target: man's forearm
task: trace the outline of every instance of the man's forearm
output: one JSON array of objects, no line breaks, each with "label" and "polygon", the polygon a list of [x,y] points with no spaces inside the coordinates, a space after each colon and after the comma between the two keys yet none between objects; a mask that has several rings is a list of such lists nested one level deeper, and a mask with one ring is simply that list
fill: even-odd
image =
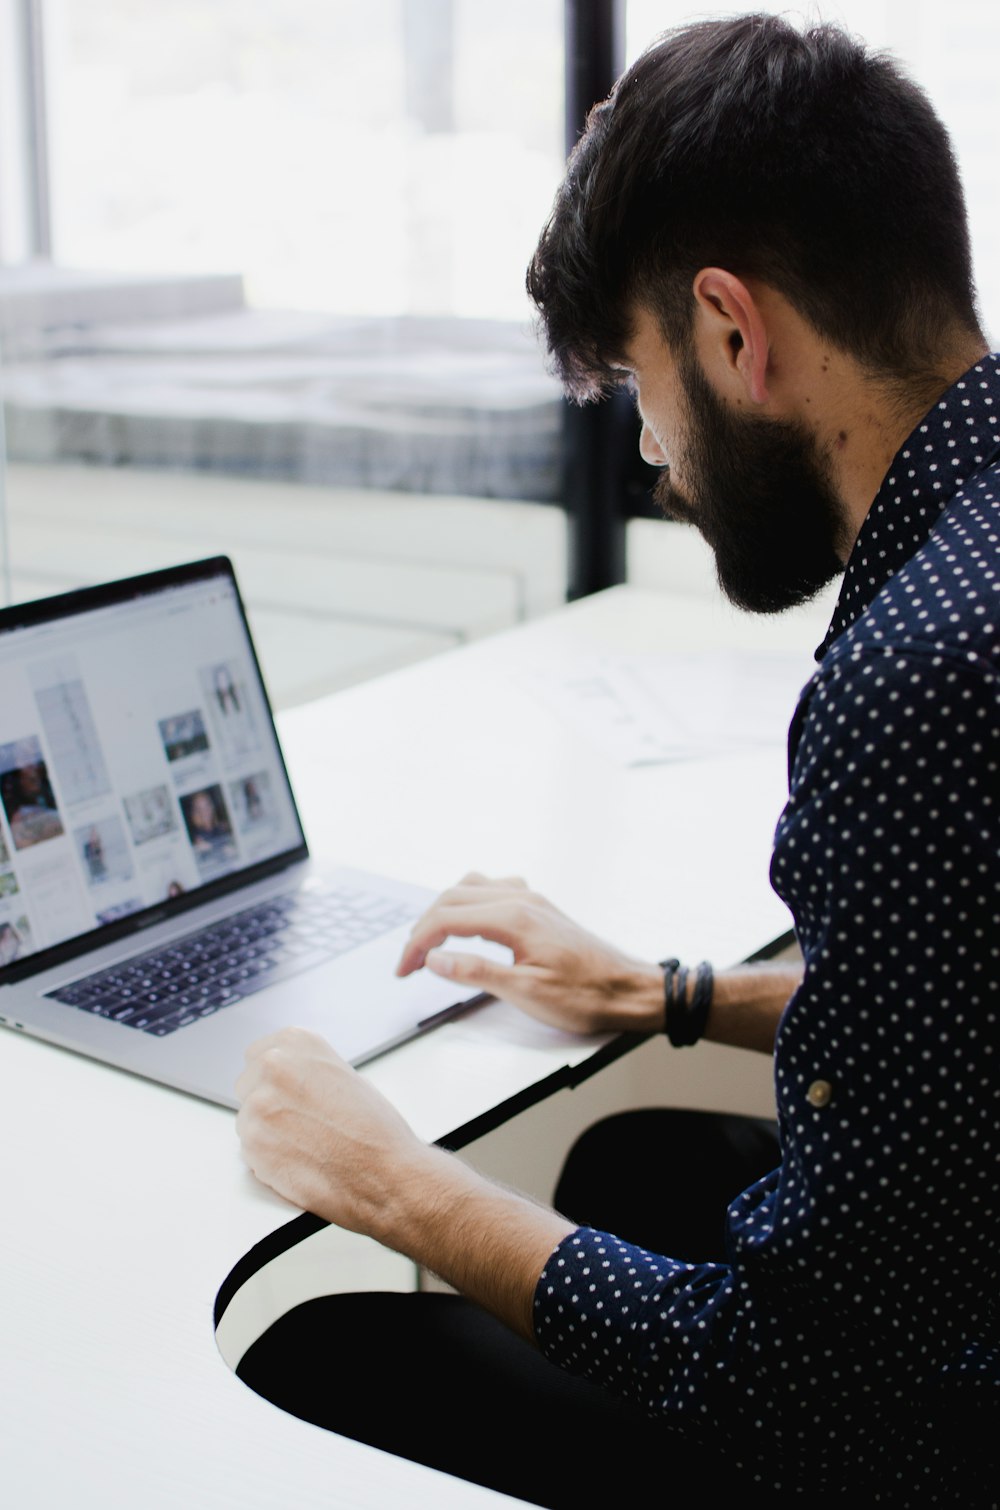
[{"label": "man's forearm", "polygon": [[533,1340],[533,1298],[538,1278],[553,1250],[576,1226],[554,1212],[482,1178],[450,1154],[433,1146],[412,1150],[406,1170],[393,1169],[391,1189],[366,1225],[367,1232],[385,1245],[403,1253],[487,1309],[528,1340]]},{"label": "man's forearm", "polygon": [[[369,1217],[365,1229],[387,1246],[403,1252],[488,1309],[529,1340],[533,1337],[532,1304],[537,1279],[552,1251],[575,1226],[556,1213],[488,1182],[443,1150],[421,1146],[410,1151],[406,1170],[394,1170],[392,1182]],[[732,967],[716,974],[706,1036],[714,1041],[771,1053],[781,1012],[802,978],[802,964],[765,963]],[[662,1025],[662,975],[659,971],[659,1008],[653,990],[636,991],[636,1002],[648,1002],[642,1026]],[[661,1023],[652,1021],[658,1009]]]},{"label": "man's forearm", "polygon": [[[394,1167],[390,1184],[376,1183],[377,1195],[363,1228],[387,1246],[404,1253],[483,1306],[523,1336],[533,1341],[533,1299],[538,1278],[553,1250],[576,1226],[556,1213],[489,1182],[440,1149],[421,1145],[408,1148],[405,1168]],[[782,1011],[802,978],[802,964],[761,963],[734,967],[716,974],[706,1036],[713,1041],[770,1053]],[[636,990],[635,1002],[646,1001],[645,1027],[662,1025],[662,972],[658,972],[660,997],[658,1010],[653,989]]]},{"label": "man's forearm", "polygon": [[[554,1248],[574,1230],[574,1224],[523,1197],[493,1185],[438,1148],[424,1145],[374,1087],[351,1070],[322,1039],[301,1030],[286,1030],[252,1045],[236,1089],[242,1105],[236,1122],[247,1162],[259,1177],[295,1203],[335,1223],[369,1235],[433,1271],[531,1340],[532,1306],[537,1280]],[[795,965],[740,966],[717,975],[706,1035],[719,1042],[771,1052],[780,1014],[802,976]],[[663,974],[656,966],[616,966],[615,981],[624,983],[604,1027],[654,1033],[664,1025]]]},{"label": "man's forearm", "polygon": [[763,962],[759,964],[734,966],[715,975],[712,1003],[708,1017],[705,1036],[713,1041],[768,1053],[773,1053],[775,1036],[780,1018],[791,996],[801,983],[803,976],[802,963]]},{"label": "man's forearm", "polygon": [[532,1339],[532,1303],[537,1280],[551,1252],[575,1226],[558,1215],[483,1179],[452,1155],[422,1142],[381,1094],[314,1034],[291,1028],[252,1044],[236,1089],[242,1103],[236,1122],[247,1162],[260,1179],[298,1205],[348,1229],[368,1235],[435,1272],[526,1337]]}]

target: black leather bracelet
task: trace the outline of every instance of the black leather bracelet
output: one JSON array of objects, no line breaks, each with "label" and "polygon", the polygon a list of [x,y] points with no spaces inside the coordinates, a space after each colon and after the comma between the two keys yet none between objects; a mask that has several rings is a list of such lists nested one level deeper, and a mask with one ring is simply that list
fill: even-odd
[{"label": "black leather bracelet", "polygon": [[694,984],[690,1004],[687,999],[687,986],[690,971],[674,958],[660,962],[664,972],[664,990],[665,1008],[664,1029],[672,1046],[677,1048],[694,1045],[703,1036],[712,1000],[714,979],[711,965],[705,960],[696,967]]},{"label": "black leather bracelet", "polygon": [[697,966],[695,983],[688,1015],[689,1042],[693,1044],[704,1036],[709,1012],[712,1002],[714,986],[714,977],[711,964],[707,961],[703,961]]},{"label": "black leather bracelet", "polygon": [[680,967],[680,961],[676,958],[668,958],[659,962],[661,968],[664,972],[664,1014],[663,1031],[669,1034],[669,1027],[674,984],[676,973]]}]

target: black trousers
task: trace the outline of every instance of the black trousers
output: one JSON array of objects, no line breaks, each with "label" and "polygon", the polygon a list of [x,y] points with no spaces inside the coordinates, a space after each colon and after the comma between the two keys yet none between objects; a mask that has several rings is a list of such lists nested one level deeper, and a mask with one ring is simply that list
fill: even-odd
[{"label": "black trousers", "polygon": [[[711,1490],[738,1495],[742,1506],[752,1502],[746,1483],[734,1483],[713,1453],[696,1449],[614,1396],[549,1364],[538,1352],[476,1306],[455,1296],[371,1293],[332,1296],[304,1303],[280,1319],[249,1349],[237,1371],[244,1382],[291,1413],[335,1432],[539,1504],[558,1508],[604,1492],[620,1499],[647,1492],[651,1482],[680,1506]],[[775,1125],[757,1120],[692,1112],[654,1110],[625,1113],[585,1132],[569,1156],[555,1195],[555,1207],[582,1225],[592,1225],[671,1256],[691,1261],[722,1259],[725,1207],[742,1188],[775,1167],[779,1159]]]}]

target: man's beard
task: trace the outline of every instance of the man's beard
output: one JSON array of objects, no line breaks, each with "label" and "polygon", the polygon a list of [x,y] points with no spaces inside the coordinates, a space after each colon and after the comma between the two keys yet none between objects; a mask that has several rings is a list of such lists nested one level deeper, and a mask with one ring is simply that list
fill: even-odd
[{"label": "man's beard", "polygon": [[755,613],[779,612],[808,600],[844,569],[837,550],[846,535],[842,507],[833,489],[829,468],[810,433],[800,424],[732,412],[715,394],[692,353],[685,353],[678,364],[688,411],[688,423],[679,452],[689,492],[682,495],[673,488],[666,468],[652,493],[666,517],[695,525],[714,551],[720,588],[736,606]]}]

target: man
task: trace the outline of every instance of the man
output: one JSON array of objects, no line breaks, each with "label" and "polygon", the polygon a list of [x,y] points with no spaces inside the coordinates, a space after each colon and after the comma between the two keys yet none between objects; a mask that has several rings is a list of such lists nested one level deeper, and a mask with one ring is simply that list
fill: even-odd
[{"label": "man", "polygon": [[[994,1436],[1000,1369],[996,1316],[997,1122],[997,564],[1000,527],[1000,359],[990,358],[977,322],[962,195],[946,134],[925,98],[895,67],[831,27],[800,33],[779,18],[756,16],[669,33],[634,65],[587,125],[528,274],[550,349],[571,394],[587,399],[622,381],[635,387],[645,456],[665,469],[657,491],[667,512],[696,524],[714,548],[722,588],[747,609],[772,612],[805,599],[847,565],[839,606],[790,730],[790,797],[776,834],[771,880],[794,914],[805,969],[682,970],[633,962],[587,935],[519,883],[468,877],[418,922],[399,970],[429,969],[494,991],[547,1021],[582,1029],[663,1029],[680,1044],[706,1026],[710,1038],[775,1051],[782,1162],[729,1205],[724,1262],[662,1257],[494,1188],[438,1149],[423,1147],[391,1109],[316,1038],[286,1033],[254,1047],[239,1087],[244,1154],[257,1175],[301,1205],[407,1253],[533,1342],[554,1362],[629,1403],[618,1415],[580,1397],[576,1448],[551,1407],[564,1484],[535,1493],[541,1503],[567,1503],[642,1464],[661,1473],[664,1493],[717,1480],[742,1497],[815,1501],[852,1492],[871,1504],[993,1504]],[[641,1149],[650,1206],[671,1205],[673,1172],[697,1165],[697,1149]],[[481,934],[511,946],[509,967],[440,949],[445,938]]]}]

